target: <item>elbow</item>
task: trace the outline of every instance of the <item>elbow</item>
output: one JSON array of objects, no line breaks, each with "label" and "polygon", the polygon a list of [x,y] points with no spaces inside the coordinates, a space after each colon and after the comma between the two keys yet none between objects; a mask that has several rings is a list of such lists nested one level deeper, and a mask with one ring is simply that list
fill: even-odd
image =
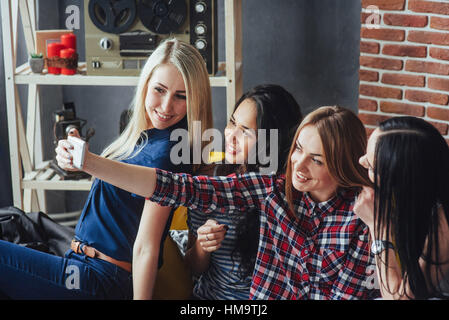
[{"label": "elbow", "polygon": [[140,262],[138,261],[147,260],[153,258],[158,258],[159,252],[159,247],[156,248],[155,246],[148,243],[144,243],[136,241],[133,247],[133,264]]}]

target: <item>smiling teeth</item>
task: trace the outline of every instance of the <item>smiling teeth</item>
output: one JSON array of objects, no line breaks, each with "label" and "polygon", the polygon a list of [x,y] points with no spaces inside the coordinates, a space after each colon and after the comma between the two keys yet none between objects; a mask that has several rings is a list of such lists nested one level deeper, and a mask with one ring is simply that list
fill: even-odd
[{"label": "smiling teeth", "polygon": [[308,180],[309,179],[298,172],[297,175],[299,177],[304,180]]},{"label": "smiling teeth", "polygon": [[167,116],[160,114],[162,113],[157,112],[157,113],[160,117],[164,119],[168,119],[172,117],[171,116]]}]

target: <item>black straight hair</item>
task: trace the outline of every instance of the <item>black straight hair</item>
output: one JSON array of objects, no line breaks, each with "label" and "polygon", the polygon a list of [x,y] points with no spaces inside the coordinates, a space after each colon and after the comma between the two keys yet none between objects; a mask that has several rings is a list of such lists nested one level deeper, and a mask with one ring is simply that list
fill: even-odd
[{"label": "black straight hair", "polygon": [[[445,140],[434,126],[422,119],[413,117],[394,117],[381,123],[379,128],[381,132],[376,144],[374,165],[375,213],[375,236],[386,238],[394,243],[397,252],[404,284],[408,282],[411,292],[406,292],[407,285],[399,294],[418,299],[427,299],[432,297],[449,298],[443,295],[438,285],[430,283],[430,267],[443,263],[438,255],[439,249],[438,233],[440,220],[439,215],[439,209],[442,205],[446,218],[449,222],[449,148]],[[426,259],[426,270],[422,270],[419,263],[420,258]],[[386,235],[380,235],[381,230],[386,230]],[[428,255],[422,257],[424,251]],[[390,234],[394,239],[388,239]],[[388,266],[388,261],[383,262]],[[444,279],[439,279],[439,284]]]},{"label": "black straight hair", "polygon": [[[242,95],[235,105],[234,112],[242,102],[248,99],[252,100],[255,104],[257,111],[257,129],[266,129],[268,134],[270,129],[278,130],[277,152],[279,161],[276,174],[284,173],[290,146],[297,128],[303,119],[301,108],[291,93],[281,86],[273,84],[262,84],[254,87]],[[260,221],[258,212],[252,211],[235,217],[237,238],[235,248],[232,253],[231,257],[233,261],[240,259],[239,273],[242,280],[252,274],[254,270],[254,266],[257,253],[260,229]],[[252,172],[257,171],[266,166],[258,161],[254,164],[244,164],[237,167],[232,167],[232,172],[227,171],[227,175],[233,172],[237,173]],[[258,151],[267,154],[271,154],[269,149],[274,147],[270,145],[270,138],[265,143],[266,148]],[[255,147],[259,148],[259,144]]]}]

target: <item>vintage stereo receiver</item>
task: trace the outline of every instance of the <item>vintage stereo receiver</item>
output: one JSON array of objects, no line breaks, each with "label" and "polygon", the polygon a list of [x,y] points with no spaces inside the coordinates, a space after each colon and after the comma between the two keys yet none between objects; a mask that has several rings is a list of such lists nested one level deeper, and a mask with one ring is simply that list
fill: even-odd
[{"label": "vintage stereo receiver", "polygon": [[217,70],[217,35],[216,0],[100,0],[84,0],[86,61],[88,75],[125,76],[138,76],[148,57],[154,50],[160,42],[169,37],[174,37],[194,45],[202,55],[206,63],[209,74],[214,75]]}]

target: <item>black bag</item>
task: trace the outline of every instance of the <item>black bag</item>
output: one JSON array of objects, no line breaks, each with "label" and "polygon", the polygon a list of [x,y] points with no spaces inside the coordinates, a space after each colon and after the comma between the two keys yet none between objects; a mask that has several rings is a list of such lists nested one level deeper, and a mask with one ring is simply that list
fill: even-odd
[{"label": "black bag", "polygon": [[0,208],[0,239],[44,252],[56,255],[62,257],[69,248],[74,235],[74,229],[59,224],[53,220],[47,215],[41,212],[34,212],[26,214],[21,210],[15,207]]}]

